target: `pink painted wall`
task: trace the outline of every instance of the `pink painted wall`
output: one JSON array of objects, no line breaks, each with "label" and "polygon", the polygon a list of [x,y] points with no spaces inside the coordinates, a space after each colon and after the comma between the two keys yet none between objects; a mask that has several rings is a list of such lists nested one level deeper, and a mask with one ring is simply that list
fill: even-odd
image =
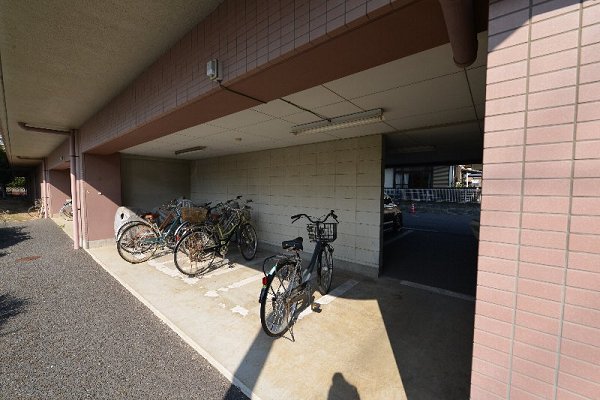
[{"label": "pink painted wall", "polygon": [[52,216],[56,216],[66,199],[71,197],[70,192],[70,179],[69,170],[50,170],[49,173],[49,202],[50,212]]},{"label": "pink painted wall", "polygon": [[84,238],[88,241],[92,241],[112,238],[114,236],[113,227],[114,217],[116,210],[121,204],[121,185],[120,162],[120,154],[105,156],[83,154],[83,199],[86,221],[84,233]]},{"label": "pink painted wall", "polygon": [[600,3],[596,1],[581,2],[569,0],[541,1],[504,0],[490,3],[489,40],[484,148],[484,173],[472,377],[471,399],[599,399],[600,394],[600,84]]},{"label": "pink painted wall", "polygon": [[47,168],[51,170],[54,169],[62,169],[69,168],[70,156],[70,144],[69,137],[65,135],[65,139],[47,158]]}]

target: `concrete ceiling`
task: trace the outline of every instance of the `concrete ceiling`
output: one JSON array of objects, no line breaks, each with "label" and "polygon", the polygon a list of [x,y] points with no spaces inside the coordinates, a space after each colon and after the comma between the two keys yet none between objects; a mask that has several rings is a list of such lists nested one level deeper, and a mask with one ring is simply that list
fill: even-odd
[{"label": "concrete ceiling", "polygon": [[41,157],[47,155],[64,140],[64,136],[26,132],[16,125],[19,120],[31,125],[62,129],[79,127],[194,26],[212,11],[223,0],[131,0],[123,1],[109,0],[92,2],[59,0],[30,2],[26,1],[0,0],[0,113],[1,129],[11,164],[19,166],[33,163],[18,159],[17,156]]},{"label": "concrete ceiling", "polygon": [[[455,66],[449,44],[404,58],[287,96],[285,100],[330,118],[360,111],[380,108],[384,109],[384,122],[314,134],[294,135],[289,132],[294,125],[320,120],[315,115],[302,110],[279,99],[127,149],[124,153],[155,157],[176,158],[189,160],[332,140],[381,133],[386,134],[388,164],[412,163],[414,158],[423,162],[439,162],[477,159],[481,157],[485,94],[487,31],[479,35],[479,53],[477,61],[466,70]],[[207,146],[204,150],[174,156],[174,151],[198,146]]]}]

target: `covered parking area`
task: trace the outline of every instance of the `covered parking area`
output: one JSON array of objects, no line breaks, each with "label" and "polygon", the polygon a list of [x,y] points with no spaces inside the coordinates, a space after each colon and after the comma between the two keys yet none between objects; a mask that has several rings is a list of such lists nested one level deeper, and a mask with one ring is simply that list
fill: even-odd
[{"label": "covered parking area", "polygon": [[[460,1],[472,26],[465,42],[452,42],[453,35],[461,36],[443,0],[377,2],[288,2],[276,3],[216,1],[201,9],[193,2],[182,2],[179,8],[133,3],[88,10],[83,6],[41,7],[33,12],[18,2],[2,13],[3,137],[12,165],[35,168],[47,198],[76,193],[82,217],[74,219],[75,246],[94,247],[111,243],[114,210],[121,204],[145,206],[151,195],[158,200],[184,195],[196,201],[220,200],[241,194],[254,199],[259,239],[268,246],[298,235],[302,229],[289,226],[289,216],[299,211],[318,215],[335,208],[341,218],[335,261],[343,269],[376,278],[383,263],[382,189],[388,153],[402,158],[402,163],[435,156],[446,161],[476,158],[484,146],[483,164],[489,180],[483,194],[483,206],[471,394],[472,398],[529,392],[536,390],[582,393],[574,378],[593,388],[593,378],[581,372],[591,360],[577,355],[573,348],[592,350],[598,344],[589,338],[597,329],[597,312],[590,300],[598,290],[585,282],[595,282],[596,230],[581,218],[596,218],[597,154],[584,150],[596,146],[595,79],[594,34],[598,21],[596,4],[552,1],[529,5],[516,1],[497,2],[486,7],[477,2]],[[26,131],[20,121],[30,127],[70,132],[76,145],[70,168],[76,177],[68,193],[64,184],[64,136]],[[219,83],[206,78],[206,61],[220,60],[223,80]],[[478,38],[479,55],[467,61],[460,57]],[[582,133],[576,139],[587,142],[578,146],[572,134],[580,116]],[[586,83],[585,98],[567,96]],[[52,35],[53,26],[66,27]],[[147,26],[178,28],[154,30]],[[57,190],[46,189],[54,180]],[[394,354],[398,365],[403,354]]]}]

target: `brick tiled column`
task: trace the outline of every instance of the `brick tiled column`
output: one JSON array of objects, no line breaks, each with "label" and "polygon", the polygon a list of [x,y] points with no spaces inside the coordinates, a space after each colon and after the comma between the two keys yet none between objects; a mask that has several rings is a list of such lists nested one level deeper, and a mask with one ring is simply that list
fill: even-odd
[{"label": "brick tiled column", "polygon": [[504,0],[490,3],[489,43],[484,150],[485,183],[483,193],[471,395],[473,399],[506,398],[541,399],[598,399],[600,389],[600,2],[559,0]]}]

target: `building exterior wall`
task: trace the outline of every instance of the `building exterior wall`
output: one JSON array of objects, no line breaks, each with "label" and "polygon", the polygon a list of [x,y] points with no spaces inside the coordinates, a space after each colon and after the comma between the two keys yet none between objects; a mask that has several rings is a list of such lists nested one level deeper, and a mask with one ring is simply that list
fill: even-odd
[{"label": "building exterior wall", "polygon": [[121,173],[122,201],[123,205],[136,207],[149,210],[173,199],[181,197],[190,198],[190,162],[186,161],[130,156],[121,156]]},{"label": "building exterior wall", "polygon": [[485,184],[483,190],[471,394],[472,399],[594,399],[600,392],[600,175],[600,3],[596,1],[538,1],[504,0],[490,3],[489,40],[484,149]]},{"label": "building exterior wall", "polygon": [[[80,127],[82,151],[109,154],[205,122],[284,96],[378,65],[447,43],[448,35],[438,0],[355,0],[327,1],[287,0],[274,2],[258,0],[226,0],[209,16],[195,27],[103,108]],[[205,62],[217,58],[223,66],[223,84],[261,100],[257,101],[228,92],[206,77]],[[484,30],[481,23],[486,8],[475,2],[478,32]],[[337,63],[322,62],[335,54]]]},{"label": "building exterior wall", "polygon": [[70,198],[70,190],[71,192],[69,170],[49,170],[49,183],[48,188],[50,197],[49,200],[49,204],[50,216],[53,216],[57,214],[64,203],[66,199]]},{"label": "building exterior wall", "polygon": [[84,221],[83,238],[86,247],[97,242],[114,238],[114,230],[113,226],[116,209],[121,205],[121,187],[120,158],[119,154],[107,156],[101,156],[89,154],[83,154],[83,158],[82,211]]},{"label": "building exterior wall", "polygon": [[[336,259],[362,265],[364,274],[377,275],[379,266],[381,228],[382,165],[382,135],[363,137],[263,151],[196,161],[192,168],[192,200],[198,202],[209,201],[218,202],[240,195],[253,200],[252,206],[259,241],[280,247],[282,241],[301,236],[307,239],[304,220],[291,225],[290,216],[300,212],[319,217],[333,209],[339,217],[338,238],[334,245]],[[307,241],[305,245],[305,251],[312,251],[313,245]]]},{"label": "building exterior wall", "polygon": [[70,144],[69,137],[65,136],[66,138],[52,153],[48,155],[47,160],[48,170],[56,169],[62,169],[69,168],[70,156]]}]

